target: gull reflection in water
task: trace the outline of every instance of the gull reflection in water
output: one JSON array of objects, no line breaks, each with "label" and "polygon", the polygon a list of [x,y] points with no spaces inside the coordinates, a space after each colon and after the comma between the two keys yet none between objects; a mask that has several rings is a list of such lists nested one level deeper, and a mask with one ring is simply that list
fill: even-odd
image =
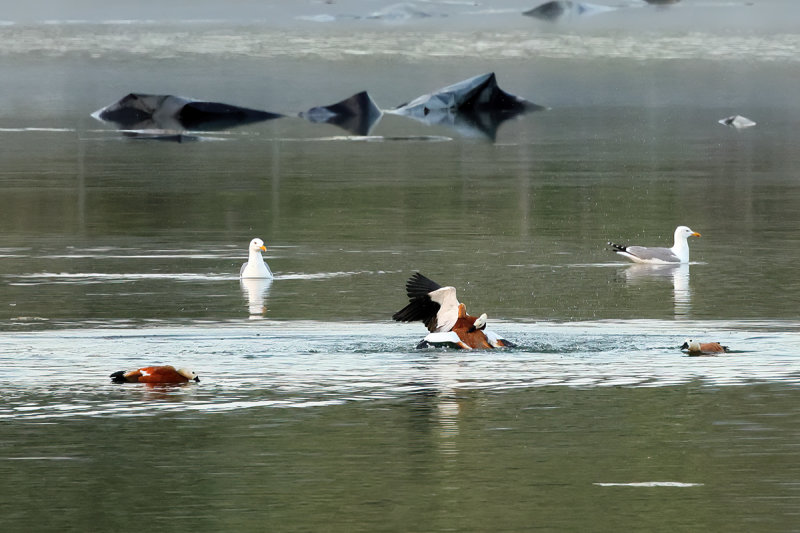
[{"label": "gull reflection in water", "polygon": [[689,264],[665,264],[661,265],[651,264],[632,264],[625,271],[625,277],[628,283],[635,284],[643,282],[661,279],[671,280],[673,287],[674,316],[683,317],[688,315],[691,310],[691,289],[689,283]]},{"label": "gull reflection in water", "polygon": [[257,319],[261,318],[265,315],[267,310],[266,303],[270,287],[272,283],[273,279],[245,278],[240,279],[240,285],[244,296],[247,300],[250,319]]}]

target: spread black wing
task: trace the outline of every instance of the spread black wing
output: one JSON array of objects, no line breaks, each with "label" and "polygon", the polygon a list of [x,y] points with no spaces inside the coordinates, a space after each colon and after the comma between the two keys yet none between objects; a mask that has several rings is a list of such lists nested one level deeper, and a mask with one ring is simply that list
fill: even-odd
[{"label": "spread black wing", "polygon": [[406,282],[406,288],[410,303],[398,312],[394,313],[392,318],[397,321],[407,322],[422,321],[430,332],[436,329],[437,323],[436,318],[441,306],[430,298],[429,294],[441,288],[439,284],[417,272]]}]

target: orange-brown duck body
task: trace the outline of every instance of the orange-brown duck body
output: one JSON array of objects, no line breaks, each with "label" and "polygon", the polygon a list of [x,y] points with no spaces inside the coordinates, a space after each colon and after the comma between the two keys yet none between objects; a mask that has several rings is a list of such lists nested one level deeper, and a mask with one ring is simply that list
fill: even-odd
[{"label": "orange-brown duck body", "polygon": [[487,349],[493,348],[483,330],[477,328],[475,323],[480,318],[466,314],[466,305],[460,302],[458,310],[458,318],[451,331],[457,334],[461,342],[471,349],[476,349],[480,348]]},{"label": "orange-brown duck body", "polygon": [[184,368],[176,369],[173,366],[167,365],[161,366],[150,366],[128,371],[119,371],[110,375],[113,383],[138,383],[161,384],[175,384],[186,383],[190,381],[199,382],[199,377],[192,371]]},{"label": "orange-brown duck body", "polygon": [[484,313],[479,317],[468,315],[464,304],[457,301],[455,287],[443,287],[417,272],[407,281],[406,288],[410,303],[392,316],[394,320],[403,322],[422,321],[430,332],[417,347],[421,348],[431,345],[448,345],[464,349],[488,349],[497,347],[514,346],[511,342],[504,339],[498,335],[485,329],[487,317]]},{"label": "orange-brown duck body", "polygon": [[729,348],[720,344],[719,342],[711,342],[703,343],[688,338],[681,347],[681,349],[686,351],[687,354],[691,356],[708,355],[715,355],[729,352]]}]

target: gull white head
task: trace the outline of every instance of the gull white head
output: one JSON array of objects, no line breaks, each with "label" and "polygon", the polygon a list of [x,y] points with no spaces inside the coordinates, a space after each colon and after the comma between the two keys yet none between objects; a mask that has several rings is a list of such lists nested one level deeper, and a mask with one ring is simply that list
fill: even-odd
[{"label": "gull white head", "polygon": [[687,226],[678,226],[674,233],[674,244],[671,250],[679,259],[681,263],[689,263],[689,249],[687,239],[692,236],[697,237],[701,237],[700,233],[695,232]]},{"label": "gull white head", "polygon": [[255,238],[250,241],[249,250],[252,254],[253,252],[261,254],[259,253],[262,251],[266,252],[266,248],[262,240],[258,238]]},{"label": "gull white head", "polygon": [[701,237],[701,234],[693,231],[692,229],[686,226],[678,226],[674,233],[674,241],[676,244],[681,240],[685,242],[689,237]]},{"label": "gull white head", "polygon": [[240,273],[240,278],[272,278],[273,276],[271,271],[261,255],[266,249],[262,240],[258,238],[250,240],[248,261],[241,266]]},{"label": "gull white head", "polygon": [[193,380],[197,382],[200,382],[199,378],[197,374],[191,370],[186,368],[180,368],[176,370],[179,374],[191,381]]},{"label": "gull white head", "polygon": [[473,327],[477,330],[479,330],[485,327],[487,322],[488,317],[486,313],[484,313],[478,317],[475,321],[473,325]]}]

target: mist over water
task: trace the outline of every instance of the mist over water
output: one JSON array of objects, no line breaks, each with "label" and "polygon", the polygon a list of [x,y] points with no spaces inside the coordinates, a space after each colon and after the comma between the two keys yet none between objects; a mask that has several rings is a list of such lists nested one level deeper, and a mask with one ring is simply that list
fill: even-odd
[{"label": "mist over water", "polygon": [[[797,316],[800,207],[797,88],[800,4],[792,1],[690,1],[657,7],[634,1],[609,3],[613,11],[549,23],[521,15],[540,2],[338,1],[328,2],[27,2],[5,7],[0,17],[0,398],[0,521],[3,531],[139,531],[144,523],[119,510],[131,509],[174,531],[346,531],[697,530],[789,530],[797,525],[798,320]],[[364,90],[386,111],[440,87],[493,71],[501,88],[548,109],[486,127],[425,123],[385,113],[365,136],[296,116]],[[283,118],[231,128],[183,131],[163,141],[134,136],[90,115],[132,92],[177,95],[280,113]],[[426,331],[422,323],[394,324],[390,316],[407,302],[403,284],[415,270],[458,290],[459,301],[518,347],[493,351],[414,350]],[[703,235],[690,240],[690,265],[635,266],[608,250],[607,241],[669,247],[675,226],[685,224]],[[202,381],[186,386],[113,385],[109,373],[152,364],[192,367]],[[238,280],[248,241],[264,239],[273,281]],[[721,342],[732,350],[718,357],[687,357],[678,347],[689,337]],[[717,122],[739,113],[757,124],[737,131]]]}]

